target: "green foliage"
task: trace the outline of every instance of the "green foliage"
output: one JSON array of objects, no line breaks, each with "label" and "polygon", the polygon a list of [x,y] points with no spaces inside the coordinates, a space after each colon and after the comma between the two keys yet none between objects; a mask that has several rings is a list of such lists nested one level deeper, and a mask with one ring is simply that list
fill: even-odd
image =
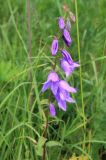
[{"label": "green foliage", "polygon": [[19,69],[14,65],[13,65],[11,61],[5,62],[7,61],[1,61],[0,66],[0,82],[8,82],[10,79],[11,78],[19,72]]},{"label": "green foliage", "polygon": [[38,156],[42,156],[43,154],[43,147],[46,141],[47,140],[43,137],[40,137],[37,144],[36,149],[37,154]]}]

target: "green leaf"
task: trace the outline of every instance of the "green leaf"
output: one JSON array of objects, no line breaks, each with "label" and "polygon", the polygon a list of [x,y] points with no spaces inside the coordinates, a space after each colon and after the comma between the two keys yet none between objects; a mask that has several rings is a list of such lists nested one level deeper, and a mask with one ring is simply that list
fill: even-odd
[{"label": "green leaf", "polygon": [[48,141],[46,144],[47,147],[51,147],[58,146],[62,147],[62,144],[60,142],[54,141]]},{"label": "green leaf", "polygon": [[46,140],[47,139],[41,136],[38,141],[38,143],[36,147],[36,151],[37,155],[42,156],[43,152],[43,145],[45,144]]}]

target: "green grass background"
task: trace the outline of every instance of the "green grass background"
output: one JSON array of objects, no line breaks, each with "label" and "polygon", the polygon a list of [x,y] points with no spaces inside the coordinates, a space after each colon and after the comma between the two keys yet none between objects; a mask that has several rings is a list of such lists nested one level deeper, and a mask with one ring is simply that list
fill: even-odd
[{"label": "green grass background", "polygon": [[[46,79],[48,74],[51,69],[51,63],[55,60],[51,57],[50,46],[54,35],[60,35],[56,17],[65,16],[61,5],[67,4],[72,12],[75,13],[75,5],[74,0],[31,0],[31,20],[32,42],[32,65],[29,64],[28,57],[28,35],[26,9],[26,0],[0,0],[0,160],[38,160],[42,159],[43,147],[42,147],[46,141],[46,160],[68,160],[74,153],[78,156],[84,154],[91,160],[98,160],[106,157],[105,153],[106,151],[106,0],[78,0],[78,12],[81,60],[81,65],[82,71],[81,75],[83,87],[84,105],[84,115],[81,101],[80,80],[79,68],[74,72],[72,76],[68,78],[68,82],[73,86],[78,87],[78,92],[75,96],[76,104],[68,104],[67,111],[65,112],[59,110],[56,103],[55,103],[57,114],[55,118],[48,117],[48,130],[46,140],[43,136],[44,130],[45,130],[46,118],[45,111],[48,110],[48,102],[49,90],[45,94],[41,94],[42,85]],[[69,50],[72,56],[75,61],[79,61],[77,39],[78,37],[76,23],[72,25],[71,34],[73,41],[73,43]],[[34,88],[33,97],[33,103],[32,108],[29,104],[29,99],[31,92],[31,88]],[[66,78],[61,69],[57,66],[57,71],[62,78]],[[33,82],[28,81],[29,70],[31,70],[33,77]],[[52,101],[54,101],[52,96]]]}]

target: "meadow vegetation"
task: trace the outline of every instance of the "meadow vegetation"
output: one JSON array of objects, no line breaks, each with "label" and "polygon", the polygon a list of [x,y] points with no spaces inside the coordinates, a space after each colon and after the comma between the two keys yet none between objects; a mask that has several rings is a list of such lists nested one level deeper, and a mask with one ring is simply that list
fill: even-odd
[{"label": "meadow vegetation", "polygon": [[[29,52],[30,42],[28,28],[27,1],[23,0],[0,0],[0,160],[41,160],[45,151],[46,156],[46,160],[68,160],[77,157],[83,156],[90,160],[99,160],[106,159],[106,81],[106,0],[81,0],[77,1],[77,11],[75,5],[76,0],[30,0],[30,7],[31,17],[30,22],[32,37],[31,39],[32,57],[29,58]],[[54,60],[51,55],[50,48],[54,34],[58,35],[59,29],[58,30],[57,18],[60,16],[65,16],[62,6],[66,4],[74,14],[78,15],[77,21],[72,25],[71,34],[73,41],[72,45],[68,50],[75,61],[79,61],[79,52],[80,50],[81,69],[76,69],[72,76],[68,77],[68,83],[78,88],[78,93],[73,95],[76,101],[76,104],[68,104],[66,112],[61,111],[55,104],[57,113],[55,119],[48,115],[48,123],[47,125],[48,103],[48,99],[50,92],[48,91],[43,94],[41,92],[42,85],[46,81],[48,73],[51,71],[51,65]],[[65,80],[65,75],[61,69],[57,65],[56,68],[60,76]],[[81,89],[81,79],[82,81],[82,92]],[[78,34],[79,36],[79,44],[78,41]]]}]

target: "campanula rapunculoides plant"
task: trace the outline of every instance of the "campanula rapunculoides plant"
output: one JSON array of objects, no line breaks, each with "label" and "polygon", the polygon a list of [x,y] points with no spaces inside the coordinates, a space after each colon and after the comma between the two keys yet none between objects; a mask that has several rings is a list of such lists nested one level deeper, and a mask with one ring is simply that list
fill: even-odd
[{"label": "campanula rapunculoides plant", "polygon": [[[64,111],[66,111],[67,106],[66,104],[67,102],[71,103],[75,103],[75,101],[70,95],[70,93],[76,93],[77,91],[77,90],[69,85],[66,81],[61,79],[56,72],[54,68],[48,75],[47,79],[42,88],[42,92],[44,92],[48,89],[50,89],[56,101],[57,101],[58,107]],[[56,53],[57,55],[59,51],[61,51],[60,54],[61,54],[60,65],[62,69],[65,73],[66,77],[69,77],[72,73],[76,67],[79,67],[79,64],[76,62],[74,62],[70,54],[63,48],[60,50],[59,48],[58,39],[59,38],[55,37],[52,42],[51,48],[51,52],[52,56],[56,56]],[[71,24],[68,18],[67,17],[66,25],[64,19],[61,17],[59,17],[58,20],[58,25],[62,34],[62,38],[67,47],[70,47],[72,42],[72,39],[70,35]],[[55,116],[56,114],[55,107],[53,103],[51,102],[50,101],[49,108],[51,116]]]}]

